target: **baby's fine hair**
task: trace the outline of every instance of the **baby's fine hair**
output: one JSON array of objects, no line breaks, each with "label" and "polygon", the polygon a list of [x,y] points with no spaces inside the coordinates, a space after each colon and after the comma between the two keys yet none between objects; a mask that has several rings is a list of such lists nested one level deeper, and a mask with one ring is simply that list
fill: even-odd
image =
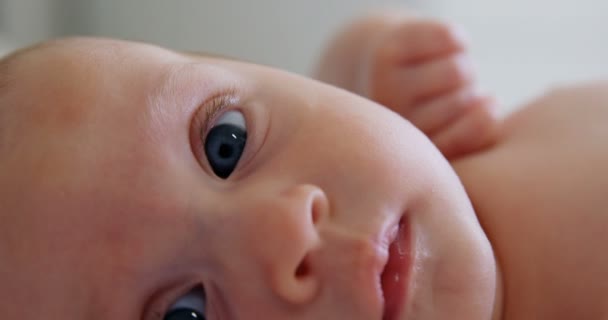
[{"label": "baby's fine hair", "polygon": [[8,73],[9,65],[14,58],[13,54],[10,55],[5,57],[1,57],[0,62],[0,97],[3,97],[5,92],[8,85]]},{"label": "baby's fine hair", "polygon": [[6,154],[8,151],[9,139],[7,129],[8,113],[11,108],[8,104],[9,103],[7,98],[8,92],[13,82],[11,79],[11,68],[22,55],[30,49],[23,49],[14,52],[0,59],[0,173],[2,170],[2,164]]},{"label": "baby's fine hair", "polygon": [[3,165],[7,154],[11,153],[11,147],[15,141],[11,135],[10,124],[11,113],[20,106],[10,104],[10,93],[13,87],[18,85],[18,79],[15,78],[15,67],[30,54],[34,52],[41,53],[45,50],[56,47],[66,41],[70,41],[70,37],[63,39],[55,39],[34,44],[17,50],[3,57],[0,57],[0,177],[3,169]]},{"label": "baby's fine hair", "polygon": [[43,45],[41,44],[37,44],[35,45],[17,50],[3,57],[0,57],[0,171],[1,173],[3,160],[7,152],[9,152],[8,147],[10,142],[7,130],[8,122],[7,124],[8,113],[13,106],[8,105],[8,101],[7,96],[11,86],[15,83],[12,77],[12,67],[25,55]]},{"label": "baby's fine hair", "polygon": [[[11,70],[12,66],[16,64],[18,60],[30,53],[37,50],[53,46],[61,42],[58,40],[50,40],[52,41],[43,42],[19,49],[0,58],[0,97],[4,97],[8,88],[14,82],[11,79]],[[2,107],[0,104],[0,108]]]},{"label": "baby's fine hair", "polygon": [[3,156],[7,150],[7,141],[5,129],[6,108],[5,104],[6,104],[5,98],[8,85],[8,72],[11,56],[9,56],[0,60],[0,170],[2,169],[1,167]]}]

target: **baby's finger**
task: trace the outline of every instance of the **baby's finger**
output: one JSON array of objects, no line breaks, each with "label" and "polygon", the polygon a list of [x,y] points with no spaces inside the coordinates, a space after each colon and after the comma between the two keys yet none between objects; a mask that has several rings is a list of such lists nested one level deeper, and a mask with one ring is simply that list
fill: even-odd
[{"label": "baby's finger", "polygon": [[407,20],[390,35],[390,43],[394,44],[393,52],[395,61],[399,63],[405,64],[418,62],[456,53],[465,49],[467,46],[468,41],[464,31],[460,27],[429,19]]},{"label": "baby's finger", "polygon": [[411,122],[427,135],[432,135],[448,126],[453,121],[461,116],[468,108],[477,104],[484,103],[486,98],[474,92],[473,88],[467,87],[435,99],[430,100],[420,105],[414,106],[408,119]]},{"label": "baby's finger", "polygon": [[410,66],[400,69],[402,79],[401,84],[409,86],[406,90],[414,93],[413,98],[415,103],[420,103],[426,99],[435,98],[437,95],[446,93],[470,84],[474,81],[475,74],[472,62],[468,56],[463,54],[453,55],[421,64]]},{"label": "baby's finger", "polygon": [[498,130],[498,121],[495,110],[495,104],[492,99],[486,97],[486,101],[474,105],[467,109],[467,112],[444,130],[431,137],[431,139],[446,158],[452,159],[464,154],[476,151],[494,142],[496,138]]},{"label": "baby's finger", "polygon": [[371,78],[370,88],[368,97],[390,108],[405,117],[409,117],[414,105],[420,104],[429,99],[436,99],[435,95],[443,94],[471,84],[474,80],[474,73],[468,58],[464,55],[456,55],[413,66],[390,69],[376,69]]}]

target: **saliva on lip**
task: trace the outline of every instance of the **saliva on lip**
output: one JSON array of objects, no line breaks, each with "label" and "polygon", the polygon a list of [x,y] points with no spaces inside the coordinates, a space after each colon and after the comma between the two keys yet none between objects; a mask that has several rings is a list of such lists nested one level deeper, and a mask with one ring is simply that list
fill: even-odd
[{"label": "saliva on lip", "polygon": [[397,247],[397,251],[399,255],[399,258],[402,259],[407,253],[407,249],[405,246],[405,236],[406,236],[403,231],[402,233],[403,226],[401,224],[399,227],[398,238],[396,242]]},{"label": "saliva on lip", "polygon": [[[398,256],[399,259],[404,259],[404,258],[407,253],[406,242],[404,238],[406,236],[403,231],[403,227],[402,224],[399,224],[399,229],[396,244]],[[400,274],[398,271],[394,276],[394,282],[397,283],[400,281]]]}]

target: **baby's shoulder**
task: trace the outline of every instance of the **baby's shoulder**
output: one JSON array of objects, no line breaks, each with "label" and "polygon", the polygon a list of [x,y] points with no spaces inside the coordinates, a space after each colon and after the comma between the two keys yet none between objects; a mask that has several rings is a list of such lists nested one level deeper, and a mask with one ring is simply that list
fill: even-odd
[{"label": "baby's shoulder", "polygon": [[[520,197],[559,195],[577,195],[576,199],[569,197],[554,200],[573,202],[599,194],[603,195],[608,182],[608,175],[603,174],[608,168],[608,81],[590,83],[574,87],[567,87],[555,89],[529,103],[505,119],[497,143],[487,150],[457,159],[452,164],[465,184],[471,191],[473,196],[479,193],[496,193],[488,190],[503,185],[505,193],[495,196],[502,197],[510,195]],[[536,192],[523,192],[531,189],[532,185],[540,188]]]},{"label": "baby's shoulder", "polygon": [[[504,144],[515,143],[540,143],[561,144],[553,138],[557,137],[571,141],[576,141],[594,143],[603,142],[608,134],[608,127],[606,123],[608,116],[608,81],[597,81],[574,86],[570,86],[553,89],[540,97],[532,101],[505,119],[504,128],[502,139]],[[595,151],[605,151],[605,147]],[[595,139],[602,139],[602,142]]]},{"label": "baby's shoulder", "polygon": [[[608,175],[604,174],[608,169],[608,82],[596,82],[578,86],[555,89],[533,101],[505,119],[498,141],[494,146],[482,152],[459,159],[452,164],[477,202],[482,202],[486,199],[510,199],[514,205],[525,203],[529,206],[546,208],[547,204],[539,205],[539,200],[550,201],[561,207],[583,206],[588,210],[600,210],[605,213],[605,209],[590,204],[608,204],[608,197],[605,197],[608,186]],[[494,192],[497,188],[501,188],[501,193]]]},{"label": "baby's shoulder", "polygon": [[[543,293],[558,303],[571,306],[572,318],[598,318],[582,312],[592,312],[608,301],[608,255],[604,249],[608,239],[608,142],[608,82],[595,82],[579,86],[556,89],[535,100],[506,119],[500,141],[492,148],[453,163],[469,194],[481,221],[503,263],[510,287],[531,286],[529,292]],[[532,302],[539,297],[527,297]],[[573,300],[564,302],[565,297]]]}]

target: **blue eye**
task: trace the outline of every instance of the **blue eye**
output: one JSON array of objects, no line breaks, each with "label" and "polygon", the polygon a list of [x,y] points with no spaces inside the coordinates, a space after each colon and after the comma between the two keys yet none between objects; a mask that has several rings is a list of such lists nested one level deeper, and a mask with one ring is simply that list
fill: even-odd
[{"label": "blue eye", "polygon": [[235,168],[242,155],[246,144],[247,136],[245,118],[241,112],[232,110],[223,114],[209,131],[205,140],[205,154],[214,173],[219,177],[223,179],[228,178]]},{"label": "blue eye", "polygon": [[205,312],[206,300],[204,290],[202,287],[197,287],[175,301],[164,316],[162,320],[206,320]]}]

